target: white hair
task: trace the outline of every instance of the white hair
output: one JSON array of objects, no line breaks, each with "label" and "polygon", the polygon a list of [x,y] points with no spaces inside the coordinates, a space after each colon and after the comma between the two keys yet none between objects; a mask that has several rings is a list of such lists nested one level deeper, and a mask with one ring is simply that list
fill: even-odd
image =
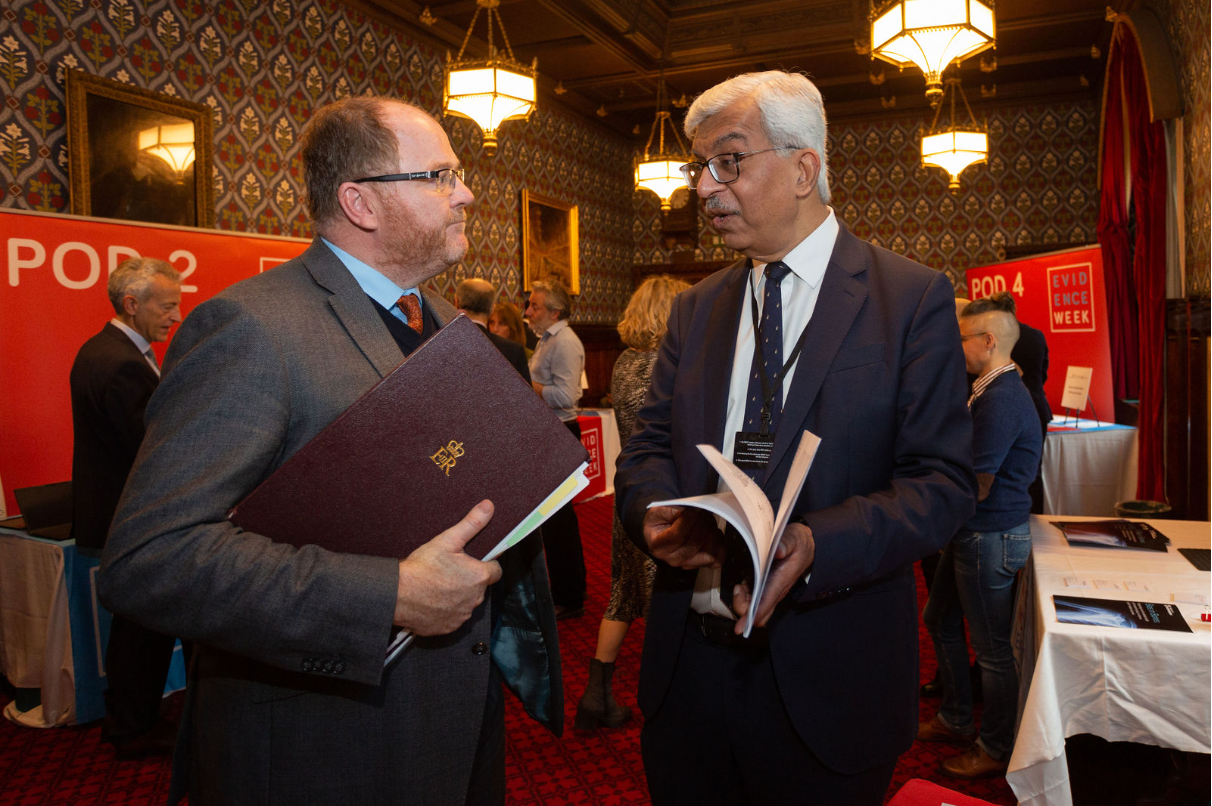
[{"label": "white hair", "polygon": [[816,86],[805,75],[780,71],[766,71],[735,76],[707,90],[696,99],[688,111],[684,127],[688,136],[693,140],[697,130],[702,123],[735,103],[752,98],[758,106],[763,129],[772,146],[781,147],[812,148],[821,159],[816,188],[823,204],[831,201],[825,145],[827,126],[822,97]]},{"label": "white hair", "polygon": [[169,263],[161,259],[148,257],[133,257],[124,261],[116,267],[107,282],[107,294],[115,311],[119,316],[124,313],[123,300],[126,295],[134,296],[140,303],[145,303],[150,296],[155,275],[160,275],[173,283],[180,284],[181,274]]}]

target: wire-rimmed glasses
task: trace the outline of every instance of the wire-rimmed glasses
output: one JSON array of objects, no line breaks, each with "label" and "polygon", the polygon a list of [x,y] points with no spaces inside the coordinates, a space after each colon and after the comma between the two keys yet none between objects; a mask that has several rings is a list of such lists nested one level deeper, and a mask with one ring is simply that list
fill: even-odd
[{"label": "wire-rimmed glasses", "polygon": [[681,166],[680,171],[685,179],[688,189],[695,190],[703,174],[704,168],[710,171],[711,175],[715,181],[721,184],[729,184],[739,179],[739,164],[741,160],[747,157],[772,151],[785,150],[798,150],[800,146],[782,146],[745,152],[733,152],[716,155],[705,161],[690,162]]}]

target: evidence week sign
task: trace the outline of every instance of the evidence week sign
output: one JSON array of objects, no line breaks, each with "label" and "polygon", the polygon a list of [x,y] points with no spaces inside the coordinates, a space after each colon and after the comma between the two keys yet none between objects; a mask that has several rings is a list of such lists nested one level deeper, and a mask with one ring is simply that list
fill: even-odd
[{"label": "evidence week sign", "polygon": [[[182,272],[182,314],[229,285],[259,273],[302,253],[311,242],[307,240],[199,229],[158,226],[123,221],[0,209],[0,238],[4,263],[0,278],[0,366],[4,383],[0,384],[0,478],[9,512],[15,509],[14,488],[67,480],[71,475],[72,427],[68,374],[78,349],[114,315],[105,291],[109,272],[128,257],[142,255],[166,259]],[[161,361],[166,344],[154,346]]]},{"label": "evidence week sign", "polygon": [[1089,394],[1094,410],[1086,409],[1083,416],[1090,418],[1095,414],[1104,421],[1114,422],[1114,405],[1106,297],[1100,248],[1095,245],[967,270],[968,298],[974,300],[1003,290],[1014,294],[1019,320],[1043,331],[1049,347],[1049,368],[1045,391],[1054,412],[1060,412],[1066,373],[1070,365],[1093,368]]}]

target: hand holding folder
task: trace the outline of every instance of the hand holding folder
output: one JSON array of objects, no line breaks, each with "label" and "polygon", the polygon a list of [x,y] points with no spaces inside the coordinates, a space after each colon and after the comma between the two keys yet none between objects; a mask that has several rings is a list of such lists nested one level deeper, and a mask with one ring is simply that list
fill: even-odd
[{"label": "hand holding folder", "polygon": [[[432,551],[431,540],[450,531],[462,535],[466,517],[477,518],[473,508],[486,498],[494,504],[491,519],[464,542],[467,558],[490,560],[525,537],[585,486],[586,450],[472,322],[461,315],[439,331],[273,473],[232,510],[228,519],[242,529],[297,546],[314,545],[334,551],[407,559],[415,550]],[[407,644],[398,638],[389,648],[388,662]]]},{"label": "hand holding folder", "polygon": [[475,506],[461,521],[415,550],[400,563],[400,579],[394,623],[418,635],[442,635],[458,629],[470,616],[483,599],[485,589],[500,579],[501,571],[499,564],[491,560],[487,562],[476,560],[465,553],[464,548],[489,522],[493,514],[493,505],[486,499]]}]

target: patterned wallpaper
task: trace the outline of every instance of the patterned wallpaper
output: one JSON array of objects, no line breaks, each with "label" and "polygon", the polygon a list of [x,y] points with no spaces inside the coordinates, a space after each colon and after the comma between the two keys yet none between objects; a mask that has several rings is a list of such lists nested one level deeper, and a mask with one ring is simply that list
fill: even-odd
[{"label": "patterned wallpaper", "polygon": [[[1067,106],[1038,106],[993,111],[986,115],[991,155],[987,164],[969,167],[962,175],[958,194],[948,192],[948,175],[941,169],[921,166],[920,137],[926,122],[918,118],[831,126],[828,144],[834,208],[855,234],[948,274],[957,289],[962,288],[965,268],[999,261],[999,251],[1008,245],[1095,242],[1098,207],[1097,181],[1098,110],[1091,102]],[[672,258],[659,242],[660,223],[655,197],[636,200],[637,262],[669,262]],[[727,259],[732,251],[715,244],[704,220],[698,253],[701,259]]]},{"label": "patterned wallpaper", "polygon": [[[310,237],[310,227],[302,208],[296,139],[311,110],[334,99],[366,93],[397,95],[437,113],[440,109],[444,53],[332,0],[301,4],[288,0],[150,0],[6,0],[0,18],[0,80],[7,101],[0,111],[0,205],[60,212],[69,211],[63,71],[73,68],[208,105],[215,111],[215,195],[219,228]],[[445,121],[455,149],[468,169],[468,183],[478,198],[469,232],[469,259],[431,283],[452,298],[454,285],[465,276],[481,276],[501,285],[508,298],[521,302],[519,192],[524,188],[580,206],[581,294],[573,319],[585,322],[616,322],[630,293],[632,195],[630,143],[560,110],[540,108],[527,124],[507,123],[501,131],[501,149],[493,159],[484,158],[475,126],[462,118]]]},{"label": "patterned wallpaper", "polygon": [[[28,209],[69,210],[63,70],[71,67],[209,105],[215,112],[215,190],[220,228],[309,236],[311,231],[302,208],[295,139],[311,110],[333,99],[366,92],[398,95],[436,112],[440,108],[443,52],[332,0],[300,5],[288,0],[7,0],[0,16],[0,79],[6,99],[0,110],[0,204]],[[996,110],[987,113],[992,155],[988,164],[967,169],[958,195],[949,194],[943,170],[922,168],[917,151],[923,120],[912,118],[832,127],[830,153],[835,209],[856,233],[948,273],[958,287],[965,268],[995,261],[1003,245],[1095,241],[1098,110],[1093,102]],[[580,205],[581,295],[573,317],[577,322],[616,322],[631,291],[631,263],[667,263],[673,258],[662,242],[656,197],[631,189],[631,142],[561,110],[541,106],[528,123],[504,125],[498,155],[484,158],[474,124],[458,118],[445,121],[456,151],[468,169],[468,182],[478,199],[469,230],[470,257],[432,284],[449,295],[464,276],[482,276],[500,285],[508,299],[521,301],[519,192],[522,188]],[[1209,253],[1208,88],[1208,8],[1177,0],[1150,0],[1175,35],[1189,109],[1185,123],[1188,291],[1207,293]],[[716,240],[703,220],[696,260],[727,260],[732,252]]]},{"label": "patterned wallpaper", "polygon": [[1212,175],[1210,171],[1209,117],[1210,103],[1210,38],[1212,30],[1212,12],[1208,3],[1189,0],[1150,0],[1148,5],[1154,9],[1165,25],[1179,72],[1184,105],[1183,129],[1185,222],[1186,226],[1186,291],[1188,295],[1208,295],[1210,290],[1209,270],[1212,257],[1210,246]]}]

